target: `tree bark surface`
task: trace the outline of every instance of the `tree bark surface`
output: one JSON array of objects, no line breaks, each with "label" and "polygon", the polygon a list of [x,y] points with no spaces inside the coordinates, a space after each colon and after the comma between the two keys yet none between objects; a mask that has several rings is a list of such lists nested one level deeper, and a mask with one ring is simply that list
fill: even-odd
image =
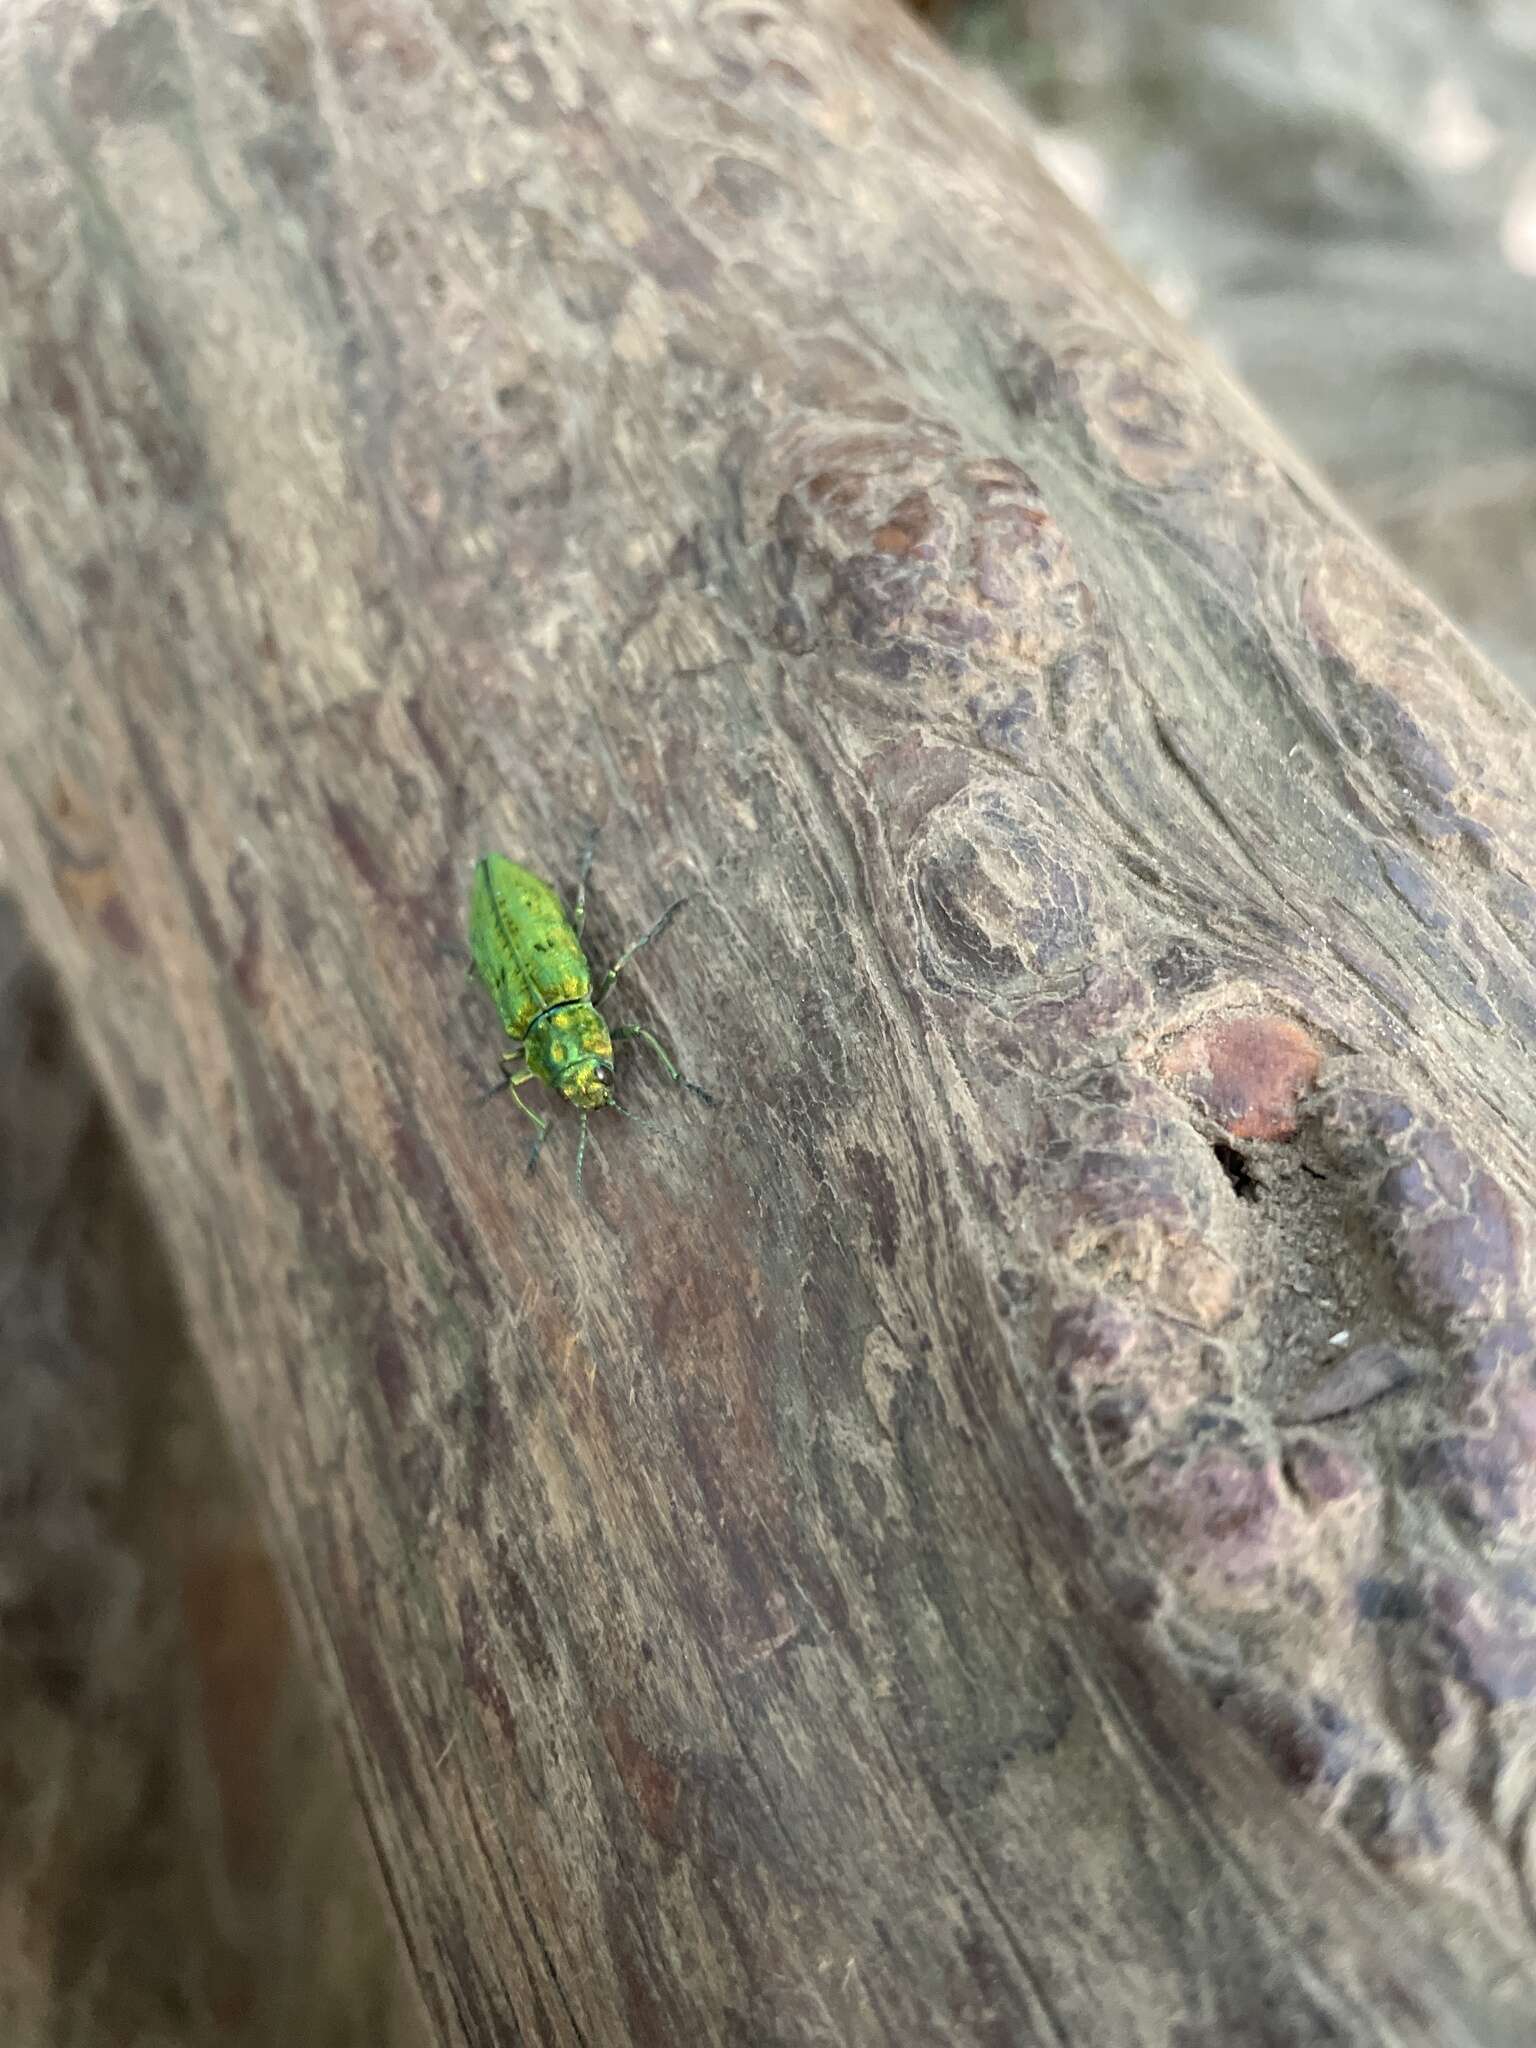
[{"label": "tree bark surface", "polygon": [[[340,1705],[383,1867],[443,2040],[479,2044],[1462,2044],[1530,2040],[1536,1660],[1536,1345],[1529,1259],[1536,996],[1532,715],[1368,543],[1042,178],[1004,101],[878,0],[681,5],[597,0],[255,0],[235,9],[12,0],[0,42],[0,824],[27,912],[59,968],[172,1243],[195,1328],[267,1499],[296,1604]],[[653,1027],[720,1103],[712,1112],[626,1065],[626,1096],[653,1127],[600,1117],[579,1198],[569,1116],[527,1180],[525,1120],[476,1099],[502,1050],[490,1004],[461,971],[469,862],[494,847],[570,886],[586,820],[603,823],[586,938],[602,962],[682,893],[689,908],[623,977],[609,1010]]]}]

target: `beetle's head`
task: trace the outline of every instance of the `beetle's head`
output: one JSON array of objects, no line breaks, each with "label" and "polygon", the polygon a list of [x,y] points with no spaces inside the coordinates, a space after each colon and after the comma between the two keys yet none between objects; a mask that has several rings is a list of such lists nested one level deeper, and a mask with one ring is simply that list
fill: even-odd
[{"label": "beetle's head", "polygon": [[561,1084],[561,1091],[566,1099],[582,1109],[591,1110],[610,1105],[612,1101],[613,1068],[610,1061],[589,1056],[577,1062],[565,1072]]},{"label": "beetle's head", "polygon": [[613,1050],[610,1034],[599,1013],[584,1001],[556,1010],[542,1020],[529,1035],[529,1064],[570,1103],[586,1111],[612,1104]]}]

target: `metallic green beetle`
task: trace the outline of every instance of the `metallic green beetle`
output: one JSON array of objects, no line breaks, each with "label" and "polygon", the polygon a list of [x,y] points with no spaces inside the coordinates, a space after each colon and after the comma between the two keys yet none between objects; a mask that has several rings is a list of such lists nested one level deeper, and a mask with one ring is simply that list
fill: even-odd
[{"label": "metallic green beetle", "polygon": [[[706,1091],[684,1078],[654,1035],[635,1024],[610,1029],[598,1010],[620,972],[641,948],[658,938],[687,899],[677,901],[611,966],[594,996],[592,972],[580,941],[593,845],[590,839],[583,853],[575,902],[569,918],[552,886],[500,854],[484,854],[475,864],[469,903],[470,973],[477,974],[492,995],[507,1033],[517,1042],[517,1052],[503,1056],[508,1073],[489,1093],[517,1090],[536,1078],[551,1087],[582,1112],[576,1180],[580,1188],[590,1111],[609,1106],[627,1116],[612,1094],[614,1043],[640,1039],[657,1054],[672,1081],[710,1103]],[[533,1173],[548,1129],[547,1121],[513,1095],[538,1130],[527,1168]],[[510,1072],[521,1060],[524,1072]]]}]

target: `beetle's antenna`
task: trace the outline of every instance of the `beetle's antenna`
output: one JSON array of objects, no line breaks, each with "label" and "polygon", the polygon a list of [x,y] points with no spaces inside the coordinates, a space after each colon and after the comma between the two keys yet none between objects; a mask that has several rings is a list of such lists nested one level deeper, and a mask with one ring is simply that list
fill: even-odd
[{"label": "beetle's antenna", "polygon": [[628,1120],[639,1122],[648,1126],[653,1126],[657,1120],[631,1112],[615,1101],[610,1100],[607,1106],[616,1111]]},{"label": "beetle's antenna", "polygon": [[581,1124],[576,1167],[576,1183],[578,1194],[581,1190],[584,1158],[588,1140],[588,1113],[582,1110],[580,1117]]}]

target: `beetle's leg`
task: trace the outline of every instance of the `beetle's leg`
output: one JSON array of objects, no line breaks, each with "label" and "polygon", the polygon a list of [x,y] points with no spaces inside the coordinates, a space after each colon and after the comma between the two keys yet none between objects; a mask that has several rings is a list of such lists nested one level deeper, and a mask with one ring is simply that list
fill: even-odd
[{"label": "beetle's leg", "polygon": [[[549,1126],[547,1120],[537,1115],[518,1095],[514,1094],[514,1099],[523,1111],[536,1126],[538,1134],[531,1148],[526,1171],[530,1176],[535,1172],[541,1150],[547,1136]],[[510,1079],[509,1085],[514,1091],[536,1077],[530,1072]]]},{"label": "beetle's leg", "polygon": [[535,1173],[541,1150],[547,1136],[548,1125],[546,1121],[535,1117],[534,1121],[539,1124],[539,1131],[530,1150],[526,1171],[527,1175],[531,1176]]},{"label": "beetle's leg", "polygon": [[[516,1104],[537,1127],[538,1135],[531,1149],[527,1170],[531,1174],[536,1168],[538,1157],[548,1132],[548,1121],[532,1110],[515,1091],[537,1078],[529,1069],[520,1074],[507,1074],[484,1095],[483,1101],[505,1090],[514,1091],[513,1098]],[[509,1066],[519,1055],[505,1056]]]},{"label": "beetle's leg", "polygon": [[661,936],[672,920],[689,899],[682,898],[673,903],[647,932],[629,946],[607,973],[593,1001],[594,1005],[600,1005],[620,973],[637,952]]},{"label": "beetle's leg", "polygon": [[626,1025],[613,1028],[611,1035],[615,1043],[630,1039],[639,1039],[650,1047],[661,1061],[671,1081],[697,1096],[707,1104],[714,1107],[714,1098],[700,1086],[685,1078],[655,1036],[647,1030],[636,1025]]},{"label": "beetle's leg", "polygon": [[[483,1102],[508,1089],[518,1087],[534,1077],[530,1071],[525,1071],[523,1075],[515,1077],[509,1071],[503,1074],[502,1078],[483,1092],[479,1099]],[[502,1056],[502,1065],[509,1069],[524,1056],[520,1051]]]},{"label": "beetle's leg", "polygon": [[586,903],[586,885],[594,859],[599,827],[595,824],[589,828],[579,861],[577,890],[571,920],[573,931],[579,935],[584,922]]}]

